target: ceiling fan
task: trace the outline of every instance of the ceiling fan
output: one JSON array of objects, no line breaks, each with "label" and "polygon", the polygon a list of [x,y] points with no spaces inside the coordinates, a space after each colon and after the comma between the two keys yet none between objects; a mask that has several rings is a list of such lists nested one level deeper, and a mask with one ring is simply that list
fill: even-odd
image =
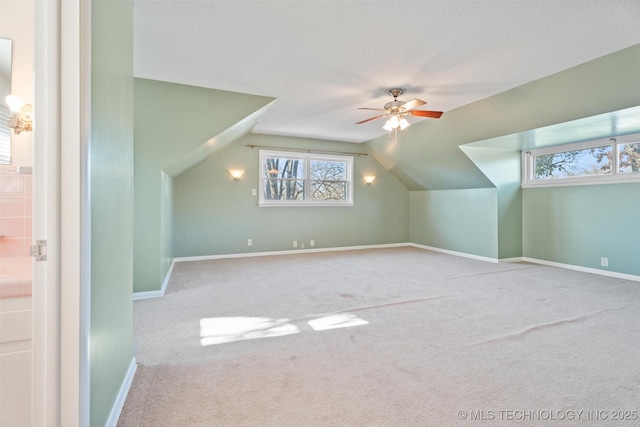
[{"label": "ceiling fan", "polygon": [[409,116],[439,118],[444,113],[440,111],[416,110],[414,109],[427,103],[417,98],[407,102],[397,100],[397,97],[403,94],[407,90],[403,88],[392,88],[385,91],[386,94],[393,96],[394,100],[385,104],[383,109],[375,108],[360,108],[358,109],[382,111],[383,113],[356,123],[361,124],[381,118],[388,118],[383,128],[388,131],[404,129],[411,124],[404,117]]}]

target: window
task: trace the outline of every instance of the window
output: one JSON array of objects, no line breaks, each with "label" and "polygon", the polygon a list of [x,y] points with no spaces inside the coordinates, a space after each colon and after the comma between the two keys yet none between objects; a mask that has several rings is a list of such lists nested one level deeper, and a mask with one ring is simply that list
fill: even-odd
[{"label": "window", "polygon": [[265,151],[261,150],[259,155],[260,161],[260,185],[259,206],[353,206],[352,190],[353,172],[353,158],[349,156],[340,156],[336,155],[287,152]]},{"label": "window", "polygon": [[590,184],[640,181],[640,134],[635,134],[608,138],[527,151],[522,153],[523,187]]}]

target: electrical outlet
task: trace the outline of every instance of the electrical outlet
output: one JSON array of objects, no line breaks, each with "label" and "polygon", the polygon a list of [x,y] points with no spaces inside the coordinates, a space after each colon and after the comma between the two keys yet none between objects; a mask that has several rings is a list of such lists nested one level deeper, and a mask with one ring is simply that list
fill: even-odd
[{"label": "electrical outlet", "polygon": [[303,242],[301,245],[301,249],[304,249],[305,246]]},{"label": "electrical outlet", "polygon": [[315,242],[314,240],[310,240],[310,247],[314,247],[315,246]]},{"label": "electrical outlet", "polygon": [[293,247],[296,248],[297,248],[298,244],[298,243],[297,241],[293,241]]},{"label": "electrical outlet", "polygon": [[606,267],[608,267],[608,258],[602,257],[601,260],[601,266]]},{"label": "electrical outlet", "polygon": [[252,246],[252,239],[248,239],[247,241],[247,245],[250,246]]}]

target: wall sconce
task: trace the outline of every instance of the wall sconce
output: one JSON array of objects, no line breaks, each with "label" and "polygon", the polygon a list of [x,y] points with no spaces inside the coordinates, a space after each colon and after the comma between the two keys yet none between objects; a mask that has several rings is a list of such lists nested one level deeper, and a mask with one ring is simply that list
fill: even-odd
[{"label": "wall sconce", "polygon": [[228,171],[233,178],[234,180],[238,180],[244,173],[244,170],[235,169],[233,170],[228,170]]},{"label": "wall sconce", "polygon": [[20,97],[13,95],[8,95],[5,100],[11,111],[9,119],[7,123],[8,127],[13,129],[13,130],[16,135],[24,131],[31,131],[33,124],[33,109],[31,104],[26,104]]},{"label": "wall sconce", "polygon": [[369,185],[374,181],[376,177],[373,175],[368,175],[363,177],[367,185]]}]

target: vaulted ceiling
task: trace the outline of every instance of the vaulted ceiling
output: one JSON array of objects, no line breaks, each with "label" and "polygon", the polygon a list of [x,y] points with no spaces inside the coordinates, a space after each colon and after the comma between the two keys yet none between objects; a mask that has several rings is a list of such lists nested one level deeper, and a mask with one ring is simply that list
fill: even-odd
[{"label": "vaulted ceiling", "polygon": [[[522,0],[417,1],[247,0],[238,1],[134,0],[134,75],[138,77],[271,97],[277,100],[254,128],[256,133],[316,138],[352,142],[364,142],[383,135],[381,119],[360,125],[354,123],[373,115],[357,107],[379,108],[392,99],[383,92],[390,87],[404,87],[408,92],[399,99],[419,98],[428,102],[424,109],[449,111],[639,43],[640,2],[636,0]],[[409,118],[414,122],[434,119]]]}]

